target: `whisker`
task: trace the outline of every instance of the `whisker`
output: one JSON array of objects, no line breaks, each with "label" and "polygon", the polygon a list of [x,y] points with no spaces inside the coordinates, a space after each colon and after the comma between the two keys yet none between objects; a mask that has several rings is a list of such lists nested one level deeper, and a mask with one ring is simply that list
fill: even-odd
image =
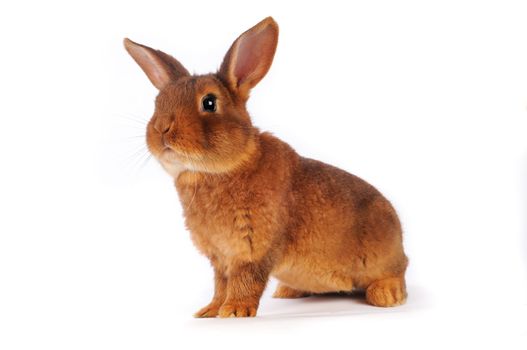
[{"label": "whisker", "polygon": [[138,135],[134,136],[131,136],[117,137],[112,140],[112,142],[117,143],[121,143],[134,144],[142,146],[146,145],[145,144],[145,135]]},{"label": "whisker", "polygon": [[148,153],[146,157],[143,160],[139,166],[139,171],[142,171],[145,167],[149,161],[152,157],[152,154],[150,153]]},{"label": "whisker", "polygon": [[137,157],[147,152],[148,151],[146,145],[142,145],[134,151],[125,158],[124,161],[128,161],[132,160]]},{"label": "whisker", "polygon": [[127,127],[136,129],[145,130],[147,126],[149,121],[138,117],[133,117],[125,115],[115,115],[115,118],[121,123]]},{"label": "whisker", "polygon": [[146,125],[148,122],[148,120],[146,120],[138,116],[134,115],[116,114],[115,116],[118,118],[124,119],[138,123],[142,125]]},{"label": "whisker", "polygon": [[138,163],[149,153],[147,148],[145,145],[141,145],[141,146],[130,153],[131,154],[124,155],[120,162],[122,166],[126,173],[133,174],[137,171],[135,171]]},{"label": "whisker", "polygon": [[138,175],[139,173],[142,169],[144,165],[149,158],[151,154],[146,150],[143,151],[143,152],[139,154],[136,158],[131,161],[128,166],[129,171],[134,175]]}]

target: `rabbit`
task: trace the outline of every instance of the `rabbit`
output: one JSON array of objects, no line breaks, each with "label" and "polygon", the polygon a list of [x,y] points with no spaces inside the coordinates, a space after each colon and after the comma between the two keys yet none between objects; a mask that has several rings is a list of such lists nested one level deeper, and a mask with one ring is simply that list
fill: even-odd
[{"label": "rabbit", "polygon": [[227,52],[219,69],[215,74],[191,75],[179,61],[164,52],[124,39],[124,47],[159,91],[155,101],[155,110],[146,130],[147,148],[173,178],[182,206],[186,224],[196,248],[209,259],[214,271],[214,294],[210,303],[196,313],[194,317],[252,317],[256,315],[260,299],[271,275],[279,281],[273,298],[297,298],[320,293],[362,291],[368,304],[381,307],[398,306],[406,301],[405,273],[408,261],[403,249],[401,224],[394,208],[378,190],[360,178],[340,169],[316,160],[301,157],[288,144],[267,132],[261,132],[252,123],[246,105],[251,90],[267,73],[272,63],[278,40],[278,26],[272,17],[267,17],[238,37]]}]

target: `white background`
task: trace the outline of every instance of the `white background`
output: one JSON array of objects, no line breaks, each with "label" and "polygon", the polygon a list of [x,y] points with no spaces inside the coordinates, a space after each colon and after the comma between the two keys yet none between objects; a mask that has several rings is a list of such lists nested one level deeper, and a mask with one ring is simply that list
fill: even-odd
[{"label": "white background", "polygon": [[[308,347],[371,348],[487,346],[524,349],[527,344],[527,217],[527,5],[521,1],[414,1],[278,2],[174,1],[160,2],[1,2],[0,16],[0,349],[151,349]],[[329,162],[366,179],[385,193],[398,209],[405,229],[405,246],[411,262],[408,272],[409,299],[407,305],[391,309],[374,308],[355,298],[312,298],[297,300],[271,300],[274,280],[265,293],[257,319],[205,320],[191,318],[192,313],[207,303],[212,293],[212,274],[206,259],[198,254],[184,228],[179,202],[171,180],[152,159],[144,163],[144,125],[153,111],[154,88],[122,47],[123,36],[175,55],[191,72],[204,73],[215,70],[234,38],[268,15],[274,16],[281,29],[279,47],[271,72],[254,91],[249,106],[255,124],[288,142],[303,155]]]}]

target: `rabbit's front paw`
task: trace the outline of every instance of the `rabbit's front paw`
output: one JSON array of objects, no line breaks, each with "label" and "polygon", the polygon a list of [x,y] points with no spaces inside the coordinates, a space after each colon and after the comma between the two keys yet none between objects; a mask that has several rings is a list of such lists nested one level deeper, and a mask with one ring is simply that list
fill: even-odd
[{"label": "rabbit's front paw", "polygon": [[223,318],[234,317],[256,317],[257,308],[258,306],[254,304],[250,304],[240,303],[232,302],[234,303],[227,303],[223,304],[219,310],[219,317]]}]

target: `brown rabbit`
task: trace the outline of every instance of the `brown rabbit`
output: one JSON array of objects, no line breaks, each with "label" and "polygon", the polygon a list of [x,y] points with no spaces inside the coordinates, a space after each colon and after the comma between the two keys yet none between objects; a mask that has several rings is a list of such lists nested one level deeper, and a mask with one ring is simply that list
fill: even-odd
[{"label": "brown rabbit", "polygon": [[270,275],[280,280],[274,298],[295,298],[318,293],[364,290],[368,303],[385,307],[403,304],[406,298],[404,274],[407,266],[407,259],[403,251],[401,227],[396,212],[388,201],[373,187],[361,179],[342,170],[318,161],[301,157],[286,143],[268,133],[262,133],[252,125],[246,106],[250,91],[265,75],[271,66],[278,40],[278,25],[269,17],[244,33],[231,45],[217,74],[192,75],[174,58],[164,53],[125,39],[125,48],[159,90],[155,103],[155,112],[147,127],[147,142],[150,151],[173,177],[181,200],[188,229],[197,248],[210,259],[215,275],[215,291],[211,303],[196,313],[196,317],[236,317],[255,316],[260,299]]}]

